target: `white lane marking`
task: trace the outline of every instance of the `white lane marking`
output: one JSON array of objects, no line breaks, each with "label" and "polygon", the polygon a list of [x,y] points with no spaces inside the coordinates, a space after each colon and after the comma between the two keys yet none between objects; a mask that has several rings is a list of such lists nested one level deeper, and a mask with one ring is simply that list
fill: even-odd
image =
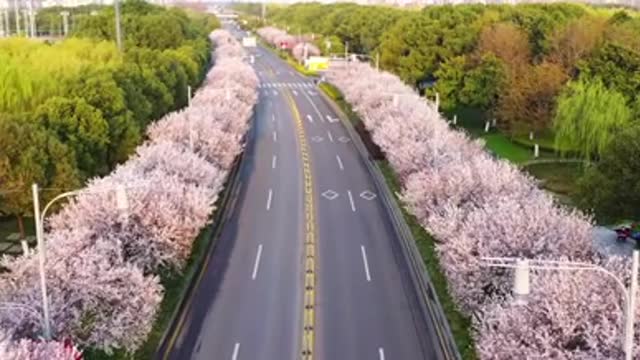
[{"label": "white lane marking", "polygon": [[268,197],[266,206],[266,210],[270,210],[273,194],[273,193],[272,189],[269,189]]},{"label": "white lane marking", "polygon": [[371,278],[368,263],[367,259],[366,252],[364,245],[361,245],[361,250],[363,262],[365,270],[366,278],[369,283],[371,280]]},{"label": "white lane marking", "polygon": [[336,158],[340,169],[343,170],[344,170],[343,164],[341,159],[339,155],[336,155]]},{"label": "white lane marking", "polygon": [[356,210],[354,202],[351,191],[349,189],[348,194],[348,195],[350,203],[351,208],[353,212],[356,212]]},{"label": "white lane marking", "polygon": [[276,167],[277,160],[277,156],[275,155],[273,155],[272,160],[272,169],[275,169]]},{"label": "white lane marking", "polygon": [[275,122],[275,114],[272,114],[272,122]]},{"label": "white lane marking", "polygon": [[277,132],[275,131],[273,131],[273,141],[276,142],[277,142]]},{"label": "white lane marking", "polygon": [[311,115],[307,115],[307,118],[309,122],[313,123],[313,117]]},{"label": "white lane marking", "polygon": [[332,122],[332,120],[331,116],[327,115],[326,116],[327,120],[330,122]]},{"label": "white lane marking", "polygon": [[327,131],[328,137],[331,142],[334,142],[332,135],[330,131]]},{"label": "white lane marking", "polygon": [[296,90],[292,90],[292,93],[295,95],[293,96],[298,96],[298,92]]},{"label": "white lane marking", "polygon": [[278,92],[275,90],[273,90],[273,94],[276,95],[278,95]]},{"label": "white lane marking", "polygon": [[324,118],[319,110],[311,98],[303,91],[302,92],[302,93],[307,99],[314,109],[320,120],[323,122],[325,121]]},{"label": "white lane marking", "polygon": [[235,343],[234,349],[233,351],[232,360],[237,360],[238,355],[239,351],[239,347],[240,345],[239,343]]},{"label": "white lane marking", "polygon": [[381,346],[378,350],[379,350],[379,359],[381,360],[385,360],[385,357],[384,350]]},{"label": "white lane marking", "polygon": [[258,248],[256,258],[253,269],[252,275],[252,279],[255,280],[256,279],[259,266],[261,257],[262,249],[262,244],[260,244]]}]

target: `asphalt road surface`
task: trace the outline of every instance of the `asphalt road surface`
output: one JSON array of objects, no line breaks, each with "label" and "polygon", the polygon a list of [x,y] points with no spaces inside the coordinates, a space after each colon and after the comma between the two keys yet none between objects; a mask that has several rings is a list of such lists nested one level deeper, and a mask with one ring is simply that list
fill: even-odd
[{"label": "asphalt road surface", "polygon": [[[315,359],[337,360],[438,359],[437,341],[431,334],[431,326],[417,310],[416,297],[389,217],[380,200],[364,163],[342,123],[326,102],[311,79],[301,76],[269,50],[259,47],[254,50],[256,71],[260,79],[260,93],[254,125],[249,135],[245,158],[240,173],[240,190],[235,206],[186,309],[183,322],[170,337],[158,359],[300,360],[303,323],[305,238],[305,212],[303,164],[299,136],[306,138],[312,175],[316,238],[315,344],[313,354]],[[302,120],[304,132],[297,134],[296,117]]]}]

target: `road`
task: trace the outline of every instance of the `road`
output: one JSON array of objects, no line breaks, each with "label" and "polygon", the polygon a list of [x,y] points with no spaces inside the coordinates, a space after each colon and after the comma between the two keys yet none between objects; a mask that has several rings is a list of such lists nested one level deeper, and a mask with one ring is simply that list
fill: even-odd
[{"label": "road", "polygon": [[[300,359],[303,346],[303,326],[312,322],[313,358],[330,360],[387,359],[437,359],[439,352],[430,326],[417,311],[416,297],[389,217],[378,196],[367,169],[342,123],[311,80],[300,75],[269,50],[260,47],[255,50],[255,68],[260,80],[260,93],[254,125],[250,133],[240,175],[240,191],[228,221],[222,230],[217,247],[206,264],[183,315],[181,323],[157,356],[162,359],[186,359],[275,360]],[[308,300],[315,305],[306,308]],[[314,286],[307,286],[310,278]]]}]

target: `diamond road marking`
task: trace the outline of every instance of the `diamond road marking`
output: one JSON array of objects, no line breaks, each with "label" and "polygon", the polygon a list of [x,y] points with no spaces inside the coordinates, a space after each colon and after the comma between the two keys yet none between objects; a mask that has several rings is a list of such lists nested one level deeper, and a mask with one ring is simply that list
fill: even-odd
[{"label": "diamond road marking", "polygon": [[366,190],[361,193],[360,192],[360,197],[366,200],[372,200],[376,198],[377,196],[376,194],[368,190]]},{"label": "diamond road marking", "polygon": [[310,139],[315,142],[319,142],[323,141],[323,138],[319,136],[315,136]]},{"label": "diamond road marking", "polygon": [[350,139],[348,137],[342,136],[338,138],[339,141],[343,143],[346,143],[350,141]]},{"label": "diamond road marking", "polygon": [[339,194],[332,190],[328,190],[324,192],[321,195],[329,200],[332,200],[338,197],[339,195]]}]

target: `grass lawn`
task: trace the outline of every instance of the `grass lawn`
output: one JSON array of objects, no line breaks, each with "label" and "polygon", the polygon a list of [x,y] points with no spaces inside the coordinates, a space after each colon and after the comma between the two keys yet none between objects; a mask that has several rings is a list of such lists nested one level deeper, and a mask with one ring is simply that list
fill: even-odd
[{"label": "grass lawn", "polygon": [[[10,240],[6,237],[12,236],[16,236],[19,232],[16,218],[12,216],[7,217],[0,217],[0,255],[6,254],[15,255],[22,253],[22,248],[18,238]],[[24,218],[25,233],[27,237],[31,237],[30,241],[32,246],[34,246],[33,240],[33,236],[35,236],[35,230],[33,218]]]},{"label": "grass lawn", "polygon": [[533,159],[533,155],[532,151],[512,142],[505,135],[498,133],[491,133],[481,136],[486,142],[485,147],[495,155],[500,158],[506,159],[516,164],[531,160]]},{"label": "grass lawn", "polygon": [[523,169],[528,172],[533,176],[542,181],[542,187],[547,190],[555,194],[563,204],[574,206],[576,194],[574,192],[575,186],[577,181],[584,171],[582,163],[546,163],[544,164],[530,164]]}]

